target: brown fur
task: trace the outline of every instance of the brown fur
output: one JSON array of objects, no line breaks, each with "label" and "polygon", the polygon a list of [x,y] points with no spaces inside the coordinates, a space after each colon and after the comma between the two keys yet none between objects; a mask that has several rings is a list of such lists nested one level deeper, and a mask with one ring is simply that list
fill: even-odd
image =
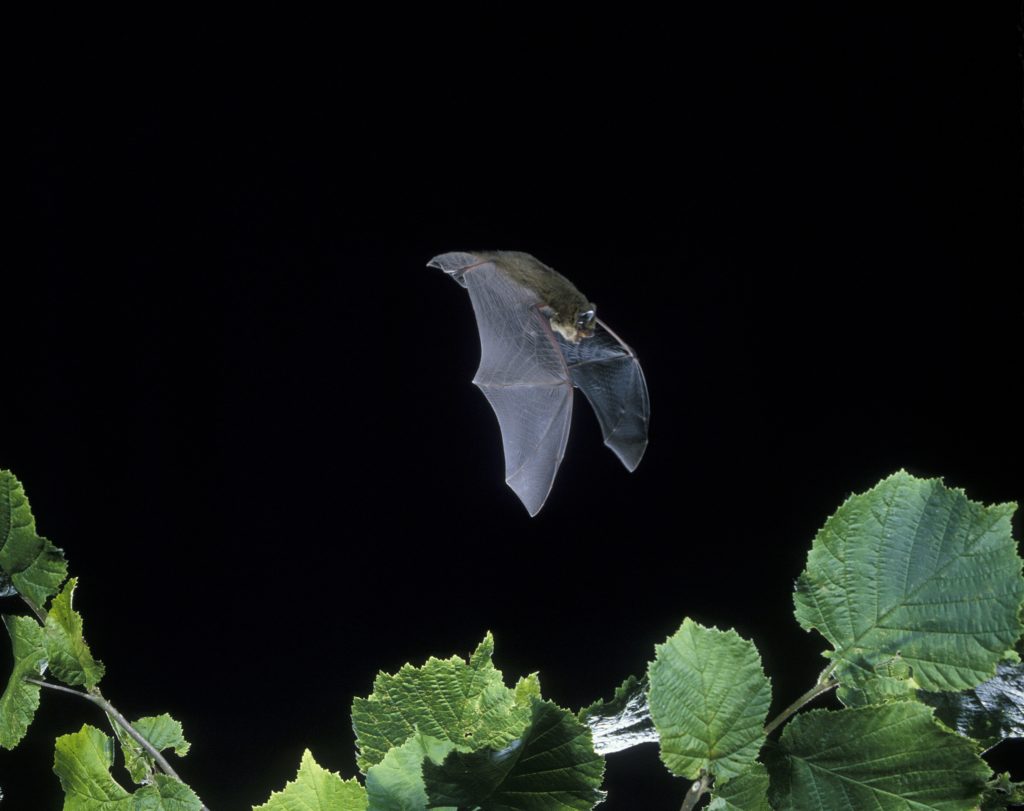
[{"label": "brown fur", "polygon": [[513,280],[536,293],[542,305],[550,308],[553,312],[551,319],[553,325],[571,333],[575,331],[575,326],[580,313],[597,308],[564,276],[527,253],[515,251],[475,252],[479,258],[493,262]]}]

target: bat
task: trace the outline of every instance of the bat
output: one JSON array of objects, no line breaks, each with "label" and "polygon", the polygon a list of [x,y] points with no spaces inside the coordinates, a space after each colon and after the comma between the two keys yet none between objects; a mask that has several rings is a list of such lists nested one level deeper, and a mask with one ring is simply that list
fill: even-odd
[{"label": "bat", "polygon": [[634,351],[596,316],[596,308],[568,279],[527,253],[507,251],[446,253],[432,258],[427,266],[441,269],[470,292],[481,343],[481,363],[473,380],[487,398],[498,419],[504,447],[506,481],[533,517],[545,503],[564,455],[571,424],[574,387],[583,391],[598,419],[606,443],[630,472],[638,466],[647,446],[650,405],[645,379]]}]

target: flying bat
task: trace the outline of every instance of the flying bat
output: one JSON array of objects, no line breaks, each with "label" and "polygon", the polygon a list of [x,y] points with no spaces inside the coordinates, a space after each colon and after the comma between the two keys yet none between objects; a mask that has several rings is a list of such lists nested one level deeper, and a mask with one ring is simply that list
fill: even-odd
[{"label": "flying bat", "polygon": [[481,361],[473,382],[483,391],[498,419],[503,441],[507,482],[533,517],[539,512],[547,498],[564,455],[571,424],[574,387],[583,392],[597,416],[606,442],[630,472],[636,468],[646,450],[650,407],[646,383],[635,353],[596,316],[596,308],[568,279],[527,253],[509,251],[444,253],[431,259],[427,266],[439,268],[469,291],[480,335]]}]

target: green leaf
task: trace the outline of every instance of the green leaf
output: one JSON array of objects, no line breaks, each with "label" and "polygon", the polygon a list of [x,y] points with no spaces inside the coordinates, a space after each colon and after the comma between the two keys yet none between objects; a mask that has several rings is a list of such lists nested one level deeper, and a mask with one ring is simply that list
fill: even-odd
[{"label": "green leaf", "polygon": [[[429,806],[423,775],[424,762],[440,763],[455,746],[452,742],[438,739],[415,731],[402,745],[392,748],[379,763],[369,768],[366,775],[366,790],[370,807],[375,811],[421,811]],[[444,807],[456,811],[454,807]]]},{"label": "green leaf", "polygon": [[[202,803],[193,791],[186,785],[165,774],[155,774],[154,779],[154,784],[142,787],[135,791],[132,795],[133,803],[133,811],[199,811],[202,807]],[[106,811],[106,806],[102,807]]]},{"label": "green leaf", "polygon": [[851,658],[852,668],[861,675],[856,681],[850,679],[840,684],[836,694],[845,706],[863,706],[868,704],[898,701],[913,700],[917,692],[912,677],[912,667],[898,655],[892,655],[881,653],[859,653]]},{"label": "green leaf", "polygon": [[958,732],[979,742],[983,749],[989,749],[1006,738],[1024,738],[1024,664],[1019,662],[1014,664],[1004,663],[999,665],[995,677],[969,690],[958,693],[942,693],[918,692],[918,699],[935,708],[936,717]]},{"label": "green leaf", "polygon": [[105,671],[102,663],[94,659],[83,636],[82,629],[83,625],[81,616],[72,608],[73,593],[77,584],[77,578],[71,578],[52,601],[46,617],[45,629],[47,654],[49,658],[49,669],[54,676],[66,684],[74,686],[84,685],[88,689],[95,688]]},{"label": "green leaf", "polygon": [[981,811],[994,811],[1008,807],[1014,807],[1024,805],[1024,782],[1014,782],[1009,773],[1002,773],[989,783],[986,789],[981,806]]},{"label": "green leaf", "polygon": [[4,615],[3,620],[12,641],[14,667],[4,693],[0,697],[0,746],[7,749],[13,749],[25,735],[39,705],[40,686],[24,681],[28,676],[39,678],[46,668],[46,658],[43,629],[33,618],[27,617]]},{"label": "green leaf", "polygon": [[765,738],[763,729],[771,698],[770,682],[763,672],[759,655],[754,645],[731,630],[723,632],[715,628],[706,628],[687,618],[675,635],[656,648],[656,657],[649,669],[651,715],[661,740],[661,759],[675,775],[695,780],[703,769],[721,782],[751,769]]},{"label": "green leaf", "polygon": [[[165,713],[158,716],[146,716],[130,723],[159,752],[171,748],[180,757],[186,755],[191,745],[184,737],[181,723]],[[114,728],[121,746],[125,761],[125,765],[135,783],[148,782],[154,768],[152,757],[129,735],[118,724]]]},{"label": "green leaf", "polygon": [[100,809],[104,811],[132,811],[131,795],[113,779],[109,772],[113,759],[112,739],[92,726],[84,725],[79,732],[60,736],[56,738],[54,768],[66,796],[64,811]]},{"label": "green leaf", "polygon": [[594,751],[589,730],[570,713],[549,702],[535,701],[531,721],[520,738],[499,750],[485,749],[472,752],[452,751],[440,765],[429,759],[423,762],[423,777],[431,807],[446,805],[462,808],[477,808],[481,811],[531,811],[543,809],[591,809],[605,797],[600,789],[605,763]]},{"label": "green leaf", "polygon": [[769,787],[769,780],[766,768],[761,763],[755,763],[749,771],[730,780],[714,790],[707,811],[772,811],[767,798]]},{"label": "green leaf", "polygon": [[514,688],[514,701],[517,706],[530,707],[532,699],[541,699],[541,690],[538,673],[533,673],[519,679]]},{"label": "green leaf", "polygon": [[319,767],[308,748],[303,754],[295,781],[290,781],[282,791],[273,793],[265,804],[255,807],[252,811],[366,811],[368,804],[366,790],[356,779],[344,780],[336,773]]},{"label": "green leaf", "polygon": [[186,756],[190,748],[190,744],[184,737],[181,723],[168,714],[164,713],[158,716],[144,716],[131,724],[155,749],[162,751],[170,748],[179,756]]},{"label": "green leaf", "polygon": [[767,750],[771,785],[770,798],[776,811],[852,808],[871,808],[879,811],[915,809],[941,811],[976,808],[991,772],[970,741],[944,729],[934,720],[930,709],[916,702],[901,702],[836,711],[814,710],[798,715],[784,727],[778,747]]},{"label": "green leaf", "polygon": [[85,724],[80,731],[58,737],[55,748],[54,771],[60,780],[65,796],[64,811],[199,811],[202,804],[193,792],[181,782],[165,775],[155,775],[154,784],[140,788],[132,795],[114,780],[109,771],[114,757],[114,740],[95,728]]},{"label": "green leaf", "polygon": [[420,668],[406,664],[394,675],[380,673],[375,680],[373,693],[367,699],[357,698],[353,701],[352,718],[358,750],[357,762],[362,772],[380,761],[389,750],[404,743],[417,729],[424,734],[467,748],[501,747],[517,737],[528,722],[530,715],[529,696],[539,691],[539,685],[518,687],[514,690],[504,686],[501,673],[491,664],[494,642],[489,632],[467,662],[458,656],[443,661],[432,657]]},{"label": "green leaf", "polygon": [[[1022,631],[1018,616],[1024,596],[1024,581],[1010,523],[1015,504],[987,506],[969,501],[962,491],[947,488],[937,479],[921,480],[901,471],[887,478],[867,493],[850,497],[817,533],[795,593],[795,615],[804,629],[818,629],[832,645],[836,677],[850,688],[863,688],[875,678],[874,665],[884,657],[899,656],[913,671],[906,684],[934,691],[965,690],[993,676],[998,661],[1013,656],[1012,647]],[[870,687],[866,696],[847,692],[841,697],[853,701],[872,699]]]},{"label": "green leaf", "polygon": [[651,718],[647,695],[649,686],[647,680],[630,676],[618,687],[610,701],[599,700],[579,711],[577,717],[591,729],[594,748],[598,754],[605,755],[645,743],[659,741],[658,735]]},{"label": "green leaf", "polygon": [[10,585],[37,606],[42,606],[51,595],[55,594],[67,575],[67,567],[62,552],[47,539],[37,535],[30,507],[21,484],[10,471],[0,470],[0,571],[5,576],[0,586]]}]

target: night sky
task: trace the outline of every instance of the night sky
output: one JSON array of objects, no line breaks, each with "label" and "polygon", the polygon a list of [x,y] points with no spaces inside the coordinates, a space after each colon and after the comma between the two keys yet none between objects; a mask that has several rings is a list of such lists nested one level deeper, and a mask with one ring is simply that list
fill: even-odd
[{"label": "night sky", "polygon": [[[609,694],[688,616],[755,640],[773,683],[773,716],[814,682],[826,643],[795,624],[791,592],[815,532],[845,498],[899,469],[944,479],[985,503],[1024,499],[1021,411],[1024,310],[1020,32],[1011,5],[944,11],[754,4],[675,9],[672,20],[639,9],[530,17],[513,4],[489,4],[470,15],[382,10],[376,17],[273,17],[50,20],[12,34],[25,52],[13,77],[25,100],[5,118],[21,136],[11,251],[0,272],[5,375],[0,380],[0,464],[23,480],[41,532],[66,551],[92,651],[108,666],[103,692],[127,716],[172,712],[194,745],[178,771],[213,810],[249,808],[293,776],[303,749],[347,778],[355,773],[350,699],[369,694],[375,672],[471,650],[490,629],[507,680],[539,670],[545,696],[573,709]],[[640,357],[653,403],[649,449],[633,475],[603,445],[595,417],[579,397],[566,456],[545,509],[532,520],[505,484],[499,427],[472,379],[480,352],[468,295],[426,262],[440,252],[475,249],[527,250],[571,278]],[[51,770],[54,736],[104,719],[85,703],[49,692],[24,744],[0,755],[0,781],[11,809],[59,809],[62,795]],[[648,746],[608,759],[606,809],[678,808],[685,790]],[[1006,769],[1024,747],[1003,746],[992,761]]]}]

